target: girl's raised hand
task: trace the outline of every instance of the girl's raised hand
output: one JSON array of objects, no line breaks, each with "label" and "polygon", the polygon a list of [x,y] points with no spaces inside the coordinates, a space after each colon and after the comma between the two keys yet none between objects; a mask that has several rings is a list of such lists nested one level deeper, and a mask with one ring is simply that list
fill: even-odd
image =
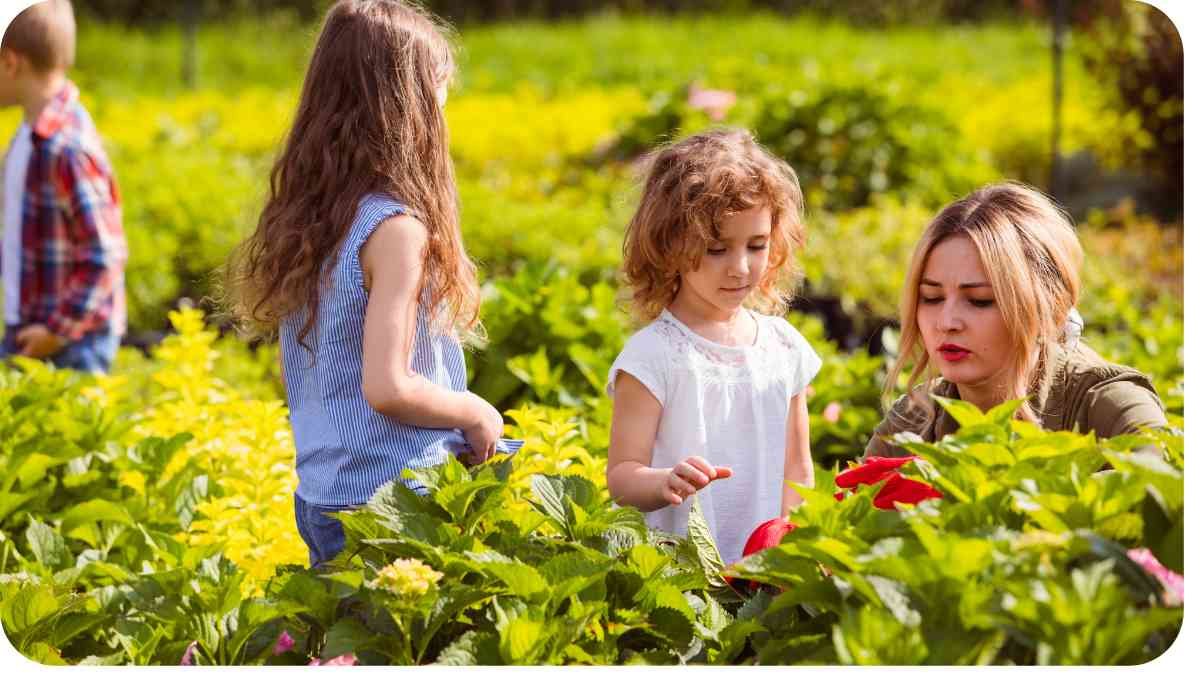
[{"label": "girl's raised hand", "polygon": [[661,493],[663,497],[669,504],[678,505],[685,499],[708,485],[713,481],[727,478],[732,476],[732,468],[725,466],[714,467],[702,457],[696,456],[690,456],[674,466],[666,476],[662,486]]}]

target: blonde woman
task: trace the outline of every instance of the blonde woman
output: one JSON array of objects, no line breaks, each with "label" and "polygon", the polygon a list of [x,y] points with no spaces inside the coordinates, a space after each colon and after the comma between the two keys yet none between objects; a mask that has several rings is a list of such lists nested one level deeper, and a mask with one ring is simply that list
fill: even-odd
[{"label": "blonde woman", "polygon": [[1016,416],[1051,430],[1076,430],[1103,438],[1166,425],[1162,403],[1147,376],[1131,368],[1107,362],[1078,338],[1081,323],[1073,309],[1079,297],[1082,250],[1069,220],[1046,196],[1022,184],[1003,183],[987,186],[944,208],[927,228],[912,257],[902,299],[899,357],[888,378],[884,396],[894,392],[900,370],[912,366],[909,390],[892,407],[868,444],[867,456],[896,456],[909,454],[888,442],[891,436],[902,431],[913,432],[932,442],[957,429],[955,421],[931,399],[928,393],[969,402],[984,410],[1007,400],[1029,397]]}]

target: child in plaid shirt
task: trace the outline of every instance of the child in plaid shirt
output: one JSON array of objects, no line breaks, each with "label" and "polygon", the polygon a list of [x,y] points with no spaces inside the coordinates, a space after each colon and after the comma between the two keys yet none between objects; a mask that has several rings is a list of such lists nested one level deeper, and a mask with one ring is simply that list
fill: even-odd
[{"label": "child in plaid shirt", "polygon": [[124,268],[127,255],[118,193],[111,167],[90,117],[79,101],[78,89],[65,75],[75,56],[75,22],[70,0],[44,0],[19,14],[5,32],[0,46],[0,107],[22,106],[25,116],[6,153],[3,172],[3,239],[0,243],[0,278],[2,282],[5,331],[0,357],[16,354],[49,360],[59,367],[108,372],[125,326]]}]

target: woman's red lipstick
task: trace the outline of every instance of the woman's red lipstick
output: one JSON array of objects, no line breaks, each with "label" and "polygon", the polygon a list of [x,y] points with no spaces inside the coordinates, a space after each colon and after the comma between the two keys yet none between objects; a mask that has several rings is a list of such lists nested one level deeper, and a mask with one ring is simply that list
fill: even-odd
[{"label": "woman's red lipstick", "polygon": [[939,353],[946,361],[955,362],[964,359],[971,354],[970,350],[958,345],[951,343],[945,343],[938,348]]}]

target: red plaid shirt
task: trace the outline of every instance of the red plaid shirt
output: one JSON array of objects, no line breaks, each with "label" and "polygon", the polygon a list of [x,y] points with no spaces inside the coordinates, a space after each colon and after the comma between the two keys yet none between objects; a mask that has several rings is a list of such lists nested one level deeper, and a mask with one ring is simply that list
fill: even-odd
[{"label": "red plaid shirt", "polygon": [[86,334],[100,330],[123,334],[126,327],[124,269],[128,254],[123,230],[119,195],[113,172],[91,119],[79,101],[78,88],[68,81],[31,126],[33,146],[27,169],[22,206],[22,244],[20,282],[20,325],[40,323],[70,341],[77,341]]}]

